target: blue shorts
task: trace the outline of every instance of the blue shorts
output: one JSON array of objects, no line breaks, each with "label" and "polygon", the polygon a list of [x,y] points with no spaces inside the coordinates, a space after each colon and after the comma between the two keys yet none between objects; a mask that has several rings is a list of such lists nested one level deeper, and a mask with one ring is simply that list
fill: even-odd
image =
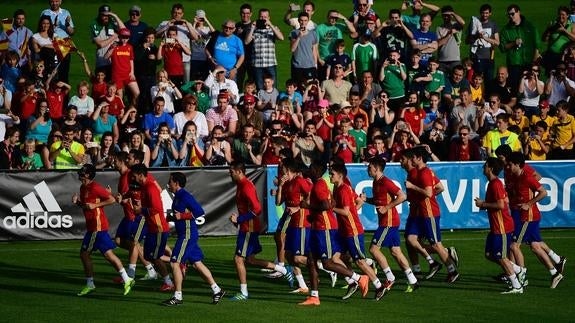
[{"label": "blue shorts", "polygon": [[398,227],[385,227],[379,226],[375,232],[373,238],[371,242],[372,245],[376,245],[381,248],[382,246],[387,248],[398,247],[400,246],[400,236]]},{"label": "blue shorts", "polygon": [[116,247],[114,243],[109,235],[107,231],[98,231],[96,232],[86,232],[83,239],[81,247],[81,251],[86,251],[91,252],[97,249],[103,254],[109,250],[113,249]]},{"label": "blue shorts", "polygon": [[117,238],[126,239],[130,241],[134,241],[139,242],[143,241],[147,232],[147,227],[145,224],[145,218],[141,215],[136,217],[134,221],[131,221],[124,217],[121,221],[117,229],[115,237]]},{"label": "blue shorts", "polygon": [[408,216],[406,220],[404,235],[405,238],[410,235],[415,235],[419,236],[420,232],[420,230],[418,222],[418,218],[414,216]]},{"label": "blue shorts", "polygon": [[337,230],[310,230],[310,241],[309,246],[314,258],[319,259],[331,259],[334,255],[336,253],[341,251],[338,241],[337,234]]},{"label": "blue shorts", "polygon": [[146,260],[151,261],[161,258],[164,254],[165,248],[169,235],[168,231],[164,233],[148,233],[145,240],[144,245],[144,256]]},{"label": "blue shorts", "polygon": [[515,231],[519,230],[518,229],[521,225],[521,211],[518,209],[511,209],[510,212],[510,214],[513,220],[514,226]]},{"label": "blue shorts", "polygon": [[530,222],[521,222],[519,227],[516,226],[513,238],[515,242],[520,244],[522,243],[529,244],[533,242],[541,242],[542,240],[540,233],[540,225],[539,221],[532,221]]},{"label": "blue shorts", "polygon": [[184,263],[188,262],[192,264],[199,261],[203,260],[204,256],[201,249],[198,244],[198,238],[188,239],[183,238],[181,239],[177,239],[172,252],[171,261],[173,263]]},{"label": "blue shorts", "polygon": [[498,260],[507,258],[512,240],[512,233],[502,234],[497,234],[489,233],[486,240],[485,247],[485,256],[490,259]]},{"label": "blue shorts", "polygon": [[310,228],[306,228],[288,227],[286,233],[285,246],[285,250],[291,253],[292,255],[297,256],[307,255],[309,252],[309,246]]},{"label": "blue shorts", "polygon": [[286,233],[289,224],[291,219],[291,215],[287,208],[285,209],[283,214],[279,220],[277,226],[275,233]]},{"label": "blue shorts", "polygon": [[364,234],[360,234],[352,237],[339,237],[340,247],[341,245],[342,252],[348,252],[354,261],[357,260],[366,258],[365,254],[364,245]]},{"label": "blue shorts", "polygon": [[420,217],[419,220],[420,228],[422,237],[428,240],[428,242],[432,245],[436,244],[437,242],[441,242],[440,219],[440,217],[435,217],[431,218],[427,217]]},{"label": "blue shorts", "polygon": [[262,250],[259,240],[259,233],[251,232],[242,232],[240,231],[237,236],[236,249],[236,256],[247,257],[260,253]]}]

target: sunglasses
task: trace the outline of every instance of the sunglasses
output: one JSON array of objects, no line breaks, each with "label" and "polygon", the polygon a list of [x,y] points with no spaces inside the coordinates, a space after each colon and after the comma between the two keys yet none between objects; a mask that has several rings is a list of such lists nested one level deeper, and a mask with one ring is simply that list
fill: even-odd
[{"label": "sunglasses", "polygon": [[511,17],[515,15],[517,13],[515,12],[508,12],[507,15]]},{"label": "sunglasses", "polygon": [[138,12],[134,12],[136,11],[132,12],[131,11],[130,16],[140,16],[140,13]]},{"label": "sunglasses", "polygon": [[231,26],[224,26],[224,28],[223,26],[224,30],[234,30],[235,28],[235,26],[229,27]]},{"label": "sunglasses", "polygon": [[463,137],[466,136],[470,135],[469,134],[468,132],[462,133],[464,132],[460,132],[459,135]]},{"label": "sunglasses", "polygon": [[343,69],[343,67],[341,66],[336,66],[333,68],[338,69]]}]

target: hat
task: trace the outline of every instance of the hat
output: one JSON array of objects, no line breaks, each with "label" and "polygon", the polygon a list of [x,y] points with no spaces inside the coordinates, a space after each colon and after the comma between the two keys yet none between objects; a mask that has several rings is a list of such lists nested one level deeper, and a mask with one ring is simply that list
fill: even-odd
[{"label": "hat", "polygon": [[542,108],[549,108],[550,106],[549,101],[547,100],[543,100],[539,103],[539,107]]},{"label": "hat", "polygon": [[244,103],[247,103],[252,104],[256,102],[256,98],[253,95],[249,94],[245,94],[244,97]]},{"label": "hat", "polygon": [[131,35],[131,33],[129,29],[127,28],[121,28],[119,31],[119,35],[122,39],[123,36],[125,38],[129,38]]},{"label": "hat", "polygon": [[329,106],[329,101],[325,99],[323,99],[319,101],[318,106],[324,108],[328,108]]},{"label": "hat", "polygon": [[99,7],[98,12],[101,13],[108,13],[112,10],[111,9],[109,5],[103,5]]},{"label": "hat", "polygon": [[141,12],[141,8],[138,6],[136,5],[134,5],[130,8],[129,13],[133,12],[137,12],[139,13]]},{"label": "hat", "polygon": [[340,106],[343,110],[343,108],[349,108],[347,107],[351,108],[353,106],[349,103],[351,102],[346,101],[342,101],[340,104]]},{"label": "hat", "polygon": [[371,13],[365,16],[366,21],[375,21],[373,22],[377,21],[377,16],[374,14]]},{"label": "hat", "polygon": [[197,9],[199,10],[196,10],[196,17],[199,18],[205,18],[206,16],[205,11],[201,9]]}]

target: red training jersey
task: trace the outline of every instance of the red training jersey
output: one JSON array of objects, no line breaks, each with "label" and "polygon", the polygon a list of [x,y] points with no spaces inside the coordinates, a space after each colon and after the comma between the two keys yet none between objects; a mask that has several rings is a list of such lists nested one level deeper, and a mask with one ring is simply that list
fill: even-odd
[{"label": "red training jersey", "polygon": [[373,181],[372,187],[373,193],[373,203],[378,214],[379,222],[379,226],[384,227],[398,227],[400,224],[400,220],[399,215],[395,207],[391,208],[385,213],[380,213],[377,209],[378,206],[388,206],[393,200],[402,190],[388,178],[382,175],[381,177]]},{"label": "red training jersey", "polygon": [[[516,189],[515,193],[516,197],[516,202],[521,203],[525,203],[532,199],[535,195],[535,194],[542,186],[536,179],[533,175],[528,173],[523,170],[521,174],[515,178],[514,184]],[[539,221],[541,218],[541,214],[538,208],[537,203],[535,203],[527,210],[520,209],[521,221],[524,222]],[[520,208],[516,205],[513,205],[514,208]]]},{"label": "red training jersey", "polygon": [[140,189],[141,193],[141,198],[142,212],[145,217],[149,233],[162,233],[169,232],[169,226],[165,218],[163,205],[161,197],[161,190],[155,181],[151,181],[148,177]]},{"label": "red training jersey", "polygon": [[[419,215],[425,217],[439,217],[440,215],[439,205],[438,205],[434,192],[430,198],[420,193],[416,193],[416,197],[418,206]],[[419,187],[423,189],[431,187],[433,192],[435,191],[434,188],[437,183],[437,178],[431,169],[426,166],[418,170],[416,181],[414,184]]]},{"label": "red training jersey", "polygon": [[[417,194],[414,190],[410,189],[406,189],[406,192],[407,200],[409,203],[409,215],[407,216],[417,216],[418,214],[417,201],[416,194]],[[418,172],[416,168],[412,168],[407,171],[407,176],[406,181],[408,181],[412,183],[415,183],[417,176]]]},{"label": "red training jersey", "polygon": [[247,221],[240,223],[240,232],[254,232],[259,233],[261,229],[260,217],[262,210],[255,186],[247,177],[245,177],[237,182],[236,198],[236,202],[239,215],[246,214],[249,210],[255,215],[253,218]]},{"label": "red training jersey", "polygon": [[[320,211],[314,210],[310,210],[311,225],[314,230],[338,230],[338,224],[335,216],[332,209],[327,210]],[[318,205],[324,201],[328,201],[331,206],[331,201],[332,199],[330,190],[328,184],[324,178],[319,178],[313,185],[310,195],[310,205],[314,206]]]},{"label": "red training jersey", "polygon": [[[517,209],[517,205],[521,203],[521,198],[519,195],[518,180],[516,176],[512,173],[508,165],[505,166],[504,172],[505,188],[507,192],[509,199],[509,204],[512,209]],[[535,178],[535,170],[529,164],[525,164],[523,168],[523,174],[528,175]]]},{"label": "red training jersey", "polygon": [[514,224],[509,212],[506,192],[502,182],[497,177],[488,183],[486,194],[485,202],[489,203],[493,203],[499,200],[505,200],[505,207],[501,210],[487,210],[488,214],[490,226],[490,232],[494,234],[504,234],[513,232],[514,228]]},{"label": "red training jersey", "polygon": [[131,63],[134,59],[134,51],[132,45],[126,43],[126,44],[115,47],[110,58],[112,65],[112,79],[127,79],[129,75],[132,71],[132,65]]},{"label": "red training jersey", "polygon": [[133,206],[134,201],[141,201],[141,195],[139,190],[131,190],[129,186],[130,186],[129,176],[131,175],[129,170],[125,173],[120,175],[118,183],[118,193],[122,194],[122,199],[125,200],[130,199],[130,202],[121,202],[122,207],[124,212],[124,215],[128,220],[133,221],[137,215],[134,211]]},{"label": "red training jersey", "polygon": [[[111,193],[107,191],[104,187],[93,181],[86,185],[82,185],[80,188],[80,201],[82,204],[91,203],[99,203],[112,197]],[[86,222],[86,227],[88,232],[92,232],[107,231],[109,227],[109,223],[102,206],[91,210],[83,210]]]},{"label": "red training jersey", "polygon": [[[288,207],[299,207],[301,201],[306,200],[311,191],[312,187],[311,181],[301,176],[297,176],[284,184],[282,188],[282,198],[287,208]],[[300,208],[299,210],[291,215],[289,226],[299,228],[310,228],[310,223],[308,219],[309,211],[308,209]]]},{"label": "red training jersey", "polygon": [[342,208],[348,207],[349,211],[348,214],[344,215],[337,214],[337,218],[339,229],[339,235],[346,237],[352,237],[364,233],[363,226],[359,218],[355,204],[355,193],[352,188],[347,184],[343,183],[337,187],[334,187],[334,197],[336,208]]}]

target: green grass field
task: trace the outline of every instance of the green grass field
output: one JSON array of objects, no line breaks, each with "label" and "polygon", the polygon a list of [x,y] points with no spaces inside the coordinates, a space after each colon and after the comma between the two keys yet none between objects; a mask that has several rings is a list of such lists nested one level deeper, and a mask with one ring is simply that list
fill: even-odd
[{"label": "green grass field", "polygon": [[[81,241],[25,242],[0,243],[0,311],[3,322],[79,322],[96,321],[100,322],[155,321],[167,321],[230,322],[235,321],[266,322],[304,321],[311,322],[410,321],[414,322],[447,321],[459,322],[472,321],[572,322],[575,314],[572,303],[575,286],[573,282],[575,255],[575,230],[544,230],[543,235],[548,244],[560,254],[568,257],[565,277],[556,290],[549,289],[550,278],[549,273],[524,246],[529,282],[524,295],[499,295],[505,286],[492,280],[491,276],[499,273],[500,269],[483,258],[485,231],[468,231],[444,232],[444,244],[457,246],[460,257],[461,280],[452,285],[443,282],[446,273],[444,269],[430,281],[421,281],[421,288],[412,294],[404,294],[405,278],[392,261],[392,267],[398,280],[391,292],[378,302],[373,301],[372,285],[367,299],[362,299],[359,293],[346,302],[338,299],[346,290],[329,287],[329,277],[324,273],[320,274],[320,293],[322,304],[316,308],[302,308],[297,305],[304,297],[290,294],[285,279],[273,280],[264,278],[257,268],[248,269],[249,302],[237,303],[224,299],[217,306],[211,305],[211,291],[192,269],[184,282],[184,305],[176,308],[162,307],[160,302],[172,296],[158,291],[160,281],[137,282],[129,296],[122,296],[121,286],[111,283],[116,274],[98,253],[94,253],[97,291],[86,297],[75,296],[85,282],[78,253]],[[210,267],[217,282],[231,295],[239,290],[232,259],[235,241],[233,237],[220,238],[200,238],[206,264]],[[264,249],[261,258],[273,259],[275,248],[271,236],[261,238]],[[123,261],[128,257],[126,251],[115,249]],[[143,276],[143,268],[139,265],[137,275]],[[342,286],[344,280],[340,279],[337,286]]]},{"label": "green grass field", "polygon": [[[290,28],[282,22],[283,16],[288,6],[289,0],[265,0],[261,1],[225,0],[199,2],[180,1],[120,0],[112,1],[96,0],[71,1],[64,0],[61,6],[71,12],[76,26],[76,32],[74,40],[79,49],[85,52],[92,67],[95,56],[95,46],[92,42],[88,27],[97,15],[98,7],[104,3],[110,4],[113,11],[119,15],[123,20],[127,20],[128,9],[136,2],[142,7],[142,20],[155,28],[162,21],[170,17],[170,10],[173,3],[180,2],[184,4],[186,19],[192,20],[196,9],[204,9],[215,28],[219,28],[225,19],[239,19],[239,8],[241,4],[246,2],[251,3],[254,8],[253,19],[257,19],[257,10],[264,7],[270,9],[272,22],[280,27],[287,40],[277,43],[278,71],[278,88],[282,88],[285,81],[289,76],[290,67],[289,34]],[[487,1],[439,0],[429,2],[441,6],[449,4],[453,6],[456,12],[469,22],[472,15],[478,16],[479,6],[484,3],[489,3],[493,8],[493,18],[501,28],[507,22],[506,7],[511,3],[517,3],[522,8],[521,12],[538,27],[541,34],[549,22],[555,19],[558,5],[569,5],[568,1],[549,0],[545,1],[533,0],[497,0]],[[19,1],[3,1],[0,17],[10,17],[16,8],[24,8],[27,13],[27,26],[35,32],[37,27],[37,20],[41,11],[48,7],[48,1],[42,0],[23,0]],[[326,1],[316,0],[316,12],[312,19],[317,23],[323,23],[328,10],[333,8],[350,17],[352,10],[352,0],[338,0]],[[401,0],[376,0],[373,8],[380,15],[382,20],[386,20],[389,9],[401,6]],[[70,75],[71,85],[75,88],[79,81],[86,78],[79,58],[74,56]],[[505,63],[503,56],[496,50],[496,64],[501,65]],[[468,55],[468,45],[462,44],[462,58]],[[351,49],[352,43],[350,39],[346,37],[347,51]],[[441,23],[441,17],[437,17],[434,21],[433,30],[437,24]],[[301,3],[304,1],[293,1]]]}]

